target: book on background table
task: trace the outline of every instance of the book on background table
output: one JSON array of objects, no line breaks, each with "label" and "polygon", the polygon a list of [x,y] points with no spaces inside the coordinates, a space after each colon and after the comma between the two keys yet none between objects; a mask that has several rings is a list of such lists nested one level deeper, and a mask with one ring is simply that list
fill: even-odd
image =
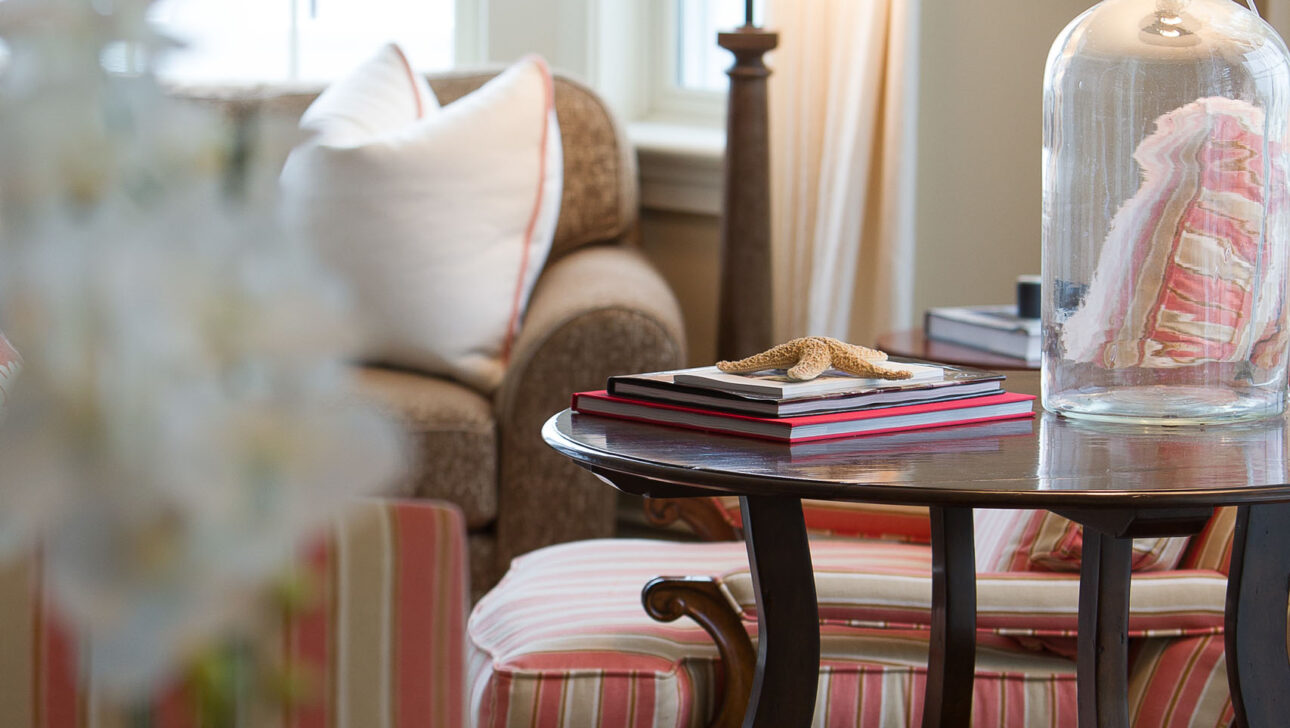
[{"label": "book on background table", "polygon": [[610,396],[605,390],[574,393],[571,408],[576,412],[665,425],[794,443],[857,435],[893,432],[958,424],[1028,417],[1033,415],[1033,396],[1006,392],[991,395],[852,411],[778,418],[759,417],[643,400],[636,400]]},{"label": "book on background table", "polygon": [[1041,359],[1041,320],[1018,317],[1015,304],[929,308],[925,314],[924,331],[927,338],[946,342],[1025,360],[1027,364],[1038,364]]},{"label": "book on background table", "polygon": [[677,379],[679,375],[702,373],[716,368],[705,367],[638,374],[613,376],[608,379],[607,390],[611,396],[630,399],[647,399],[722,411],[770,417],[815,414],[984,395],[999,392],[1005,375],[969,367],[939,365],[941,378],[914,380],[877,380],[848,377],[848,388],[837,391],[788,397],[717,389],[701,384],[687,384]]}]

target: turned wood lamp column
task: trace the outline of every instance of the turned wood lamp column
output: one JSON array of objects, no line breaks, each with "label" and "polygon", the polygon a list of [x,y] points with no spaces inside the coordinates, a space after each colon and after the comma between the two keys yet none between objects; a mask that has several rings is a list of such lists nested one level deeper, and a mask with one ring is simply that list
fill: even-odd
[{"label": "turned wood lamp column", "polygon": [[730,81],[728,101],[721,237],[717,354],[720,359],[739,359],[769,348],[773,345],[772,316],[772,270],[770,240],[770,202],[767,82],[770,72],[763,62],[763,55],[777,46],[778,34],[753,26],[752,0],[746,0],[746,24],[734,31],[718,33],[718,44],[734,55],[734,65],[727,71]]}]

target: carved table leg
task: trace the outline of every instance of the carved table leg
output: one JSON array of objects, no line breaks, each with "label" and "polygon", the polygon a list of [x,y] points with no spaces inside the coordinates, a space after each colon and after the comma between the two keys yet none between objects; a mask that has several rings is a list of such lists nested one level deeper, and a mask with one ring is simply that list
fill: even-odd
[{"label": "carved table leg", "polygon": [[1237,726],[1284,726],[1290,718],[1290,658],[1287,654],[1286,612],[1290,586],[1290,504],[1278,504],[1245,506],[1239,508],[1234,534],[1225,615],[1225,644],[1228,679]]},{"label": "carved table leg", "polygon": [[971,721],[975,650],[976,606],[973,509],[932,507],[930,511],[932,554],[932,605],[928,671],[922,725],[926,728],[968,727]]},{"label": "carved table leg", "polygon": [[1079,599],[1079,615],[1077,648],[1078,720],[1080,728],[1128,728],[1127,690],[1128,615],[1132,554],[1132,539],[1115,537],[1090,528],[1086,523],[1084,530]]},{"label": "carved table leg", "polygon": [[818,614],[813,574],[800,499],[780,496],[741,496],[742,515],[754,589],[757,596],[758,638],[757,666],[747,712],[744,717],[744,728],[792,728],[809,725],[814,712],[818,677],[820,644]]}]

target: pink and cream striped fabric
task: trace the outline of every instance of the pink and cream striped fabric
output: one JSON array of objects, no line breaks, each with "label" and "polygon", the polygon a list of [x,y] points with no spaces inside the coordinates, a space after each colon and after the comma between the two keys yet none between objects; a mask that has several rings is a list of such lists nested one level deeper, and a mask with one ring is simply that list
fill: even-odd
[{"label": "pink and cream striped fabric", "polygon": [[[1005,510],[977,509],[975,513],[977,565],[982,572],[1035,571],[1079,571],[1082,556],[1083,527],[1061,516],[1044,510]],[[876,539],[914,543],[928,543],[930,527],[926,508],[906,506],[810,500],[801,501],[807,531],[813,535]],[[1178,566],[1189,543],[1188,537],[1136,538],[1133,547],[1133,569],[1138,572],[1170,570]],[[1267,460],[1262,455],[1279,455],[1283,442],[1270,440],[1265,443],[1253,442],[1251,447],[1234,451],[1231,466],[1257,472]],[[726,523],[737,529],[741,526],[740,500],[736,497],[726,496],[710,499]],[[1138,456],[1130,439],[1101,457],[1117,460]],[[1088,454],[1054,446],[1047,455],[1051,458],[1086,458]],[[1163,455],[1157,451],[1162,446],[1152,445],[1152,455],[1196,458],[1194,454],[1176,449]],[[1230,540],[1230,528],[1214,534],[1215,548]],[[1202,458],[1210,460],[1216,455],[1207,452]],[[1198,563],[1196,568],[1213,568]]]},{"label": "pink and cream striped fabric", "polygon": [[1176,639],[1149,639],[1137,644],[1129,681],[1129,704],[1135,728],[1171,728],[1175,726],[1230,726],[1234,716],[1228,688],[1222,635]]},{"label": "pink and cream striped fabric", "polygon": [[[812,543],[812,556],[821,621],[867,627],[926,629],[930,625],[931,565],[930,548],[917,545],[864,541],[829,540]],[[1065,573],[1010,572],[980,573],[977,577],[978,630],[1006,637],[1075,637],[1078,623],[1078,575]],[[1206,635],[1222,632],[1227,579],[1216,571],[1191,570],[1135,574],[1130,600],[1130,633],[1132,637]],[[718,575],[723,588],[747,619],[756,620],[755,595],[747,563]]]},{"label": "pink and cream striped fabric", "polygon": [[4,335],[0,332],[0,408],[4,405],[6,400],[11,394],[11,389],[21,369],[22,359]]},{"label": "pink and cream striped fabric", "polygon": [[1229,573],[1233,537],[1237,511],[1237,507],[1224,507],[1216,509],[1215,513],[1201,533],[1193,537],[1189,546],[1179,566],[1190,569],[1207,569],[1217,571],[1225,575]]},{"label": "pink and cream striped fabric", "polygon": [[[975,509],[974,514],[978,571],[1079,571],[1082,556],[1083,534],[1082,526],[1052,512],[1040,510]],[[1173,569],[1179,564],[1190,540],[1186,536],[1133,539],[1133,571],[1157,571]]]},{"label": "pink and cream striped fabric", "polygon": [[[923,507],[802,499],[802,508],[808,532],[813,535],[855,537],[921,543],[930,543],[930,527],[927,508]],[[735,529],[742,529],[742,515],[739,498],[735,496],[721,496],[711,498],[724,520]]]},{"label": "pink and cream striped fabric", "polygon": [[[549,547],[516,559],[504,580],[478,604],[470,620],[470,713],[481,728],[542,728],[703,727],[716,709],[717,650],[700,627],[687,618],[664,625],[651,620],[640,606],[640,589],[647,580],[658,575],[725,575],[721,583],[755,638],[745,553],[741,543],[692,544],[608,539]],[[927,547],[900,543],[819,540],[811,544],[823,614],[821,675],[814,726],[878,728],[920,724],[925,677],[929,555]],[[980,633],[974,699],[974,726],[1074,726],[1076,713],[1074,663],[1061,651],[1062,641],[1030,636],[1073,633],[1065,626],[1055,630],[1011,620],[1035,617],[1004,605],[1029,593],[1025,607],[1061,623],[1073,610],[1073,575],[1032,573],[987,576],[981,595],[983,618],[996,622]],[[1229,710],[1221,660],[1221,639],[1210,634],[1221,627],[1221,579],[1212,574],[1179,574],[1173,587],[1159,587],[1160,600],[1185,597],[1196,603],[1218,598],[1218,624],[1192,624],[1161,606],[1154,611],[1135,594],[1132,624],[1144,634],[1202,634],[1198,637],[1141,639],[1132,659],[1134,726],[1218,725]],[[849,619],[867,588],[888,590],[872,600],[888,619]],[[842,583],[859,564],[874,575],[864,584]],[[1135,593],[1141,581],[1166,584],[1173,573],[1135,575]],[[1161,717],[1158,706],[1190,706]],[[1220,648],[1220,663],[1208,659],[1215,644]],[[1185,681],[1164,678],[1186,673]]]},{"label": "pink and cream striped fabric", "polygon": [[1286,189],[1265,179],[1269,172],[1274,180],[1284,175],[1280,144],[1264,138],[1266,126],[1264,111],[1244,101],[1214,97],[1197,99],[1156,119],[1156,129],[1140,143],[1133,156],[1144,172],[1141,187],[1116,213],[1083,304],[1061,327],[1066,358],[1109,368],[1175,368],[1206,362],[1250,361],[1263,369],[1277,365],[1285,350],[1287,337],[1283,305],[1286,276],[1285,261],[1268,255],[1262,242],[1264,230],[1277,230],[1287,205]]},{"label": "pink and cream striped fabric", "polygon": [[[287,728],[397,728],[407,726],[464,727],[465,624],[467,605],[465,522],[456,507],[424,501],[367,501],[310,549],[300,562],[316,592],[305,610],[268,627],[261,644],[278,645],[277,659],[293,663],[301,674],[313,676],[307,698],[295,707],[284,707],[259,717],[254,724]],[[120,706],[109,705],[91,686],[77,679],[77,645],[48,610],[39,589],[39,574],[31,562],[7,567],[0,575],[0,629],[5,634],[0,662],[0,725],[50,728],[130,725]],[[160,728],[197,728],[196,706],[181,686],[172,686],[143,708],[150,725]]]},{"label": "pink and cream striped fabric", "polygon": [[[978,571],[1078,571],[1082,552],[1082,527],[1061,516],[1042,510],[977,509],[974,513]],[[926,507],[827,501],[803,499],[802,506],[808,532],[815,536],[839,536],[925,544],[930,542],[930,526]],[[1138,571],[1167,570],[1177,566],[1188,543],[1187,537],[1135,538],[1133,570]],[[726,522],[736,529],[742,527],[739,497],[723,496],[711,499]]]}]

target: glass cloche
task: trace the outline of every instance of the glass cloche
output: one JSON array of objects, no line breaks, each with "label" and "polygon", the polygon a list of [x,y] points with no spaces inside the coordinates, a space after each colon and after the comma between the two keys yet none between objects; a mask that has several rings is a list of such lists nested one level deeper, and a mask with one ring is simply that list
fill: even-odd
[{"label": "glass cloche", "polygon": [[1043,404],[1048,410],[1071,416],[1148,423],[1182,424],[1254,419],[1282,412],[1286,397],[1287,313],[1285,309],[1290,238],[1288,120],[1290,113],[1290,61],[1284,41],[1254,11],[1231,0],[1104,0],[1075,19],[1058,37],[1049,53],[1044,82],[1043,214]]}]

